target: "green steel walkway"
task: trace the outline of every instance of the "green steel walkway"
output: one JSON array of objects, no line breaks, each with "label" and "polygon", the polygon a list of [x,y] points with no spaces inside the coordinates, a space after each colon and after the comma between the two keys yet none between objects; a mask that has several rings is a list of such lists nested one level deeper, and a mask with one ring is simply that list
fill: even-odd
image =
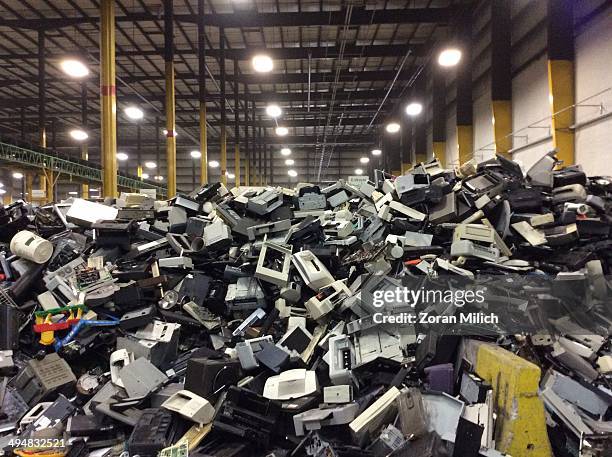
[{"label": "green steel walkway", "polygon": [[[71,159],[59,156],[45,149],[35,150],[7,143],[5,140],[0,138],[0,161],[4,161],[18,164],[29,167],[52,170],[53,172],[67,175],[71,178],[77,178],[87,183],[97,182],[102,183],[102,169],[97,165],[87,161],[78,159]],[[165,197],[167,194],[167,186],[146,180],[141,180],[136,177],[123,174],[118,174],[118,186],[123,188],[134,189],[146,188],[155,189],[159,197]]]}]

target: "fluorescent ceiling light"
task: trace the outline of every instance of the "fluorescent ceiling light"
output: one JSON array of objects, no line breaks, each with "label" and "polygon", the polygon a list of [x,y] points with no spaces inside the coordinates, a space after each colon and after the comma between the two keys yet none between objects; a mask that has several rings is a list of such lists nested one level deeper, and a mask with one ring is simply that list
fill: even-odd
[{"label": "fluorescent ceiling light", "polygon": [[416,116],[420,114],[422,112],[423,108],[422,104],[417,102],[413,102],[409,104],[408,104],[405,109],[406,113],[410,116]]},{"label": "fluorescent ceiling light", "polygon": [[70,195],[78,195],[78,192],[76,191],[71,191],[67,193]]},{"label": "fluorescent ceiling light", "polygon": [[444,49],[439,55],[438,58],[438,63],[443,67],[451,67],[457,65],[461,59],[462,55],[461,51],[455,48]]},{"label": "fluorescent ceiling light", "polygon": [[63,72],[72,77],[81,78],[87,76],[89,73],[87,66],[78,60],[72,59],[68,59],[61,61],[60,66]]},{"label": "fluorescent ceiling light", "polygon": [[74,129],[70,131],[70,136],[75,140],[79,141],[83,141],[87,139],[88,135],[84,130],[80,129]]},{"label": "fluorescent ceiling light", "polygon": [[277,128],[276,126],[275,133],[279,136],[285,136],[288,134],[288,130],[287,128],[282,126],[278,126]]},{"label": "fluorescent ceiling light", "polygon": [[272,71],[273,67],[273,61],[270,57],[266,55],[261,54],[253,57],[252,62],[253,67],[256,72],[265,73]]},{"label": "fluorescent ceiling light", "polygon": [[275,104],[271,104],[266,107],[266,114],[271,117],[274,118],[280,117],[282,113],[282,109],[277,105]]},{"label": "fluorescent ceiling light", "polygon": [[143,118],[144,116],[144,112],[139,108],[135,106],[129,106],[124,109],[124,111],[125,115],[129,118],[134,120],[138,120]]},{"label": "fluorescent ceiling light", "polygon": [[392,122],[386,125],[386,131],[389,133],[395,133],[399,132],[400,128],[400,126],[399,124],[395,122]]}]

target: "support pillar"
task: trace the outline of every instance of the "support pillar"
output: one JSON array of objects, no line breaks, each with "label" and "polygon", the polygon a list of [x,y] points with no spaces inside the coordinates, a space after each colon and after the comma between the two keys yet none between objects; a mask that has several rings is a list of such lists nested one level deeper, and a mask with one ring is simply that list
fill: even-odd
[{"label": "support pillar", "polygon": [[[174,66],[173,61],[174,53],[173,30],[174,26],[173,15],[173,0],[164,0],[164,30],[165,78],[165,84],[166,96],[165,100],[166,118],[166,149],[168,198],[174,197],[176,193],[176,136],[175,107]],[[161,164],[157,163],[158,169],[161,175]]]},{"label": "support pillar", "polygon": [[512,96],[511,67],[511,19],[510,2],[503,0],[493,0],[491,8],[492,16],[491,35],[492,33],[491,61],[492,116],[496,154],[500,154],[507,158],[511,158],[512,140],[511,134],[512,130],[512,106],[511,102]]},{"label": "support pillar", "polygon": [[[87,100],[87,87],[86,82],[83,82],[81,86],[81,98],[82,124],[83,128],[87,130],[87,126],[88,120],[87,111],[88,107]],[[86,182],[81,185],[81,198],[85,199],[89,199],[89,182]],[[88,144],[86,140],[81,145],[81,160],[88,160]]]},{"label": "support pillar", "polygon": [[[45,85],[46,75],[45,44],[45,30],[38,30],[38,95],[39,101],[38,112],[39,134],[39,145],[43,148],[47,148],[46,119],[46,89]],[[43,173],[39,177],[40,189],[46,193],[42,203],[47,203],[53,201],[53,191],[52,186],[49,193],[49,188],[46,177],[51,170],[43,169]]]},{"label": "support pillar", "polygon": [[457,146],[458,152],[459,166],[472,159],[474,150],[473,143],[473,118],[472,95],[472,74],[471,49],[471,16],[467,16],[465,20],[463,29],[459,31],[462,50],[462,60],[459,64],[457,71],[456,119]]},{"label": "support pillar", "polygon": [[201,154],[200,163],[200,185],[208,184],[208,166],[207,143],[206,105],[206,86],[205,39],[204,14],[205,14],[205,0],[198,0],[198,51],[199,91],[199,118],[200,150]]},{"label": "support pillar", "polygon": [[574,123],[575,118],[573,105],[575,104],[574,79],[574,38],[573,15],[573,0],[548,0],[548,68],[549,98],[551,107],[553,140],[553,144],[557,151],[557,158],[563,162],[563,166],[569,166],[575,163],[575,143],[574,132],[571,127]]},{"label": "support pillar", "polygon": [[234,58],[234,74],[233,72],[234,80],[234,136],[235,148],[234,150],[235,186],[239,187],[241,183],[241,168],[240,145],[240,134],[239,101],[238,64],[238,60]]},{"label": "support pillar", "polygon": [[[422,162],[427,162],[428,154],[427,147],[426,116],[425,107],[427,106],[426,101],[426,83],[423,71],[415,82],[415,87],[413,92],[416,98],[420,99],[424,108],[422,113],[416,117],[413,123],[414,127],[414,153],[415,161],[417,165]],[[386,155],[386,153],[383,149],[383,154]]]},{"label": "support pillar", "polygon": [[116,198],[117,194],[117,161],[116,156],[117,150],[116,115],[115,48],[115,0],[102,0],[100,5],[101,11],[101,20],[100,37],[101,51],[100,55],[101,79],[101,150],[103,173],[103,193],[104,197]]},{"label": "support pillar", "polygon": [[226,124],[227,120],[226,111],[226,80],[225,57],[225,44],[224,27],[219,28],[220,57],[219,61],[220,69],[220,86],[221,98],[220,102],[221,114],[220,143],[220,148],[221,162],[220,167],[221,177],[221,183],[227,186],[227,141]]},{"label": "support pillar", "polygon": [[445,74],[437,67],[431,68],[432,76],[432,127],[433,149],[433,154],[440,162],[443,167],[448,166],[448,162],[446,156],[446,93]]}]

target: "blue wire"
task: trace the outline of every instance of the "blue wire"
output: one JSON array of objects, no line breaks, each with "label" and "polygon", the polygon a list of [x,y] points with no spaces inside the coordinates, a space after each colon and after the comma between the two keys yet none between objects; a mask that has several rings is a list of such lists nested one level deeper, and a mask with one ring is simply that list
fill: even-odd
[{"label": "blue wire", "polygon": [[54,348],[57,352],[64,346],[70,343],[75,337],[81,329],[83,327],[106,327],[115,326],[119,324],[119,319],[111,320],[89,320],[81,319],[71,330],[65,337],[54,342]]}]

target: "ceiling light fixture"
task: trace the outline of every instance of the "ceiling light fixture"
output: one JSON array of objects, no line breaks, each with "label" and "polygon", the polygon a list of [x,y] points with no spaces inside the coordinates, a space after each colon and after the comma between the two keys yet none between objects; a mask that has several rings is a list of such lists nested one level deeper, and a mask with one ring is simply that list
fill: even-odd
[{"label": "ceiling light fixture", "polygon": [[235,174],[227,172],[226,175],[228,179],[235,179]]},{"label": "ceiling light fixture", "polygon": [[20,172],[14,172],[12,175],[13,178],[16,179],[21,179],[23,178],[23,174]]},{"label": "ceiling light fixture", "polygon": [[190,152],[190,156],[194,159],[197,159],[201,158],[202,155],[200,151],[198,150],[193,150]]},{"label": "ceiling light fixture", "polygon": [[253,57],[252,62],[253,67],[256,72],[262,73],[266,73],[272,71],[273,67],[273,60],[267,55],[261,54]]},{"label": "ceiling light fixture", "polygon": [[383,152],[379,149],[373,149],[371,152],[372,155],[376,156],[380,156],[382,153]]},{"label": "ceiling light fixture", "polygon": [[74,129],[70,131],[70,135],[74,140],[81,141],[88,139],[88,133],[81,129]]},{"label": "ceiling light fixture", "polygon": [[282,148],[280,152],[282,156],[287,156],[291,155],[292,152],[290,148]]},{"label": "ceiling light fixture", "polygon": [[298,175],[297,171],[296,171],[292,169],[287,171],[288,175],[289,176],[293,178],[297,177]]},{"label": "ceiling light fixture", "polygon": [[148,161],[144,163],[145,167],[149,169],[155,169],[157,166],[158,165],[154,162],[152,161]]},{"label": "ceiling light fixture", "polygon": [[76,191],[71,191],[67,193],[70,195],[78,195],[78,192]]},{"label": "ceiling light fixture", "polygon": [[399,132],[400,128],[400,125],[396,122],[392,122],[386,125],[386,131],[393,134]]},{"label": "ceiling light fixture", "polygon": [[65,73],[69,76],[77,78],[82,78],[88,75],[89,71],[86,65],[81,62],[81,61],[73,59],[67,59],[60,62],[60,67],[64,73]]},{"label": "ceiling light fixture", "polygon": [[280,117],[282,113],[282,109],[276,104],[271,104],[266,107],[266,114],[271,117],[274,118]]},{"label": "ceiling light fixture", "polygon": [[279,136],[285,136],[289,133],[287,128],[282,126],[278,126],[277,128],[276,126],[275,133]]},{"label": "ceiling light fixture", "polygon": [[438,62],[440,66],[445,67],[452,67],[457,65],[461,59],[462,55],[461,50],[454,48],[444,49],[439,55],[438,58]]},{"label": "ceiling light fixture", "polygon": [[129,155],[123,152],[118,152],[117,155],[117,160],[121,161],[125,161],[128,159]]},{"label": "ceiling light fixture", "polygon": [[407,105],[405,109],[406,113],[410,116],[416,116],[420,114],[422,112],[423,108],[422,104],[417,102],[412,102]]},{"label": "ceiling light fixture", "polygon": [[141,179],[149,179],[149,177],[150,177],[148,173],[142,173],[141,177],[143,178]]},{"label": "ceiling light fixture", "polygon": [[365,164],[369,163],[370,159],[367,157],[361,157],[360,159],[360,163]]},{"label": "ceiling light fixture", "polygon": [[363,170],[359,168],[358,168],[354,170],[355,175],[361,175],[363,174]]},{"label": "ceiling light fixture", "polygon": [[295,161],[292,159],[286,159],[285,161],[285,165],[290,166],[294,165]]},{"label": "ceiling light fixture", "polygon": [[124,114],[129,118],[133,120],[139,120],[143,118],[144,116],[144,112],[139,108],[135,106],[129,106],[124,109]]},{"label": "ceiling light fixture", "polygon": [[209,161],[208,165],[212,168],[218,168],[219,166],[219,162],[215,160],[211,160],[213,161]]}]

